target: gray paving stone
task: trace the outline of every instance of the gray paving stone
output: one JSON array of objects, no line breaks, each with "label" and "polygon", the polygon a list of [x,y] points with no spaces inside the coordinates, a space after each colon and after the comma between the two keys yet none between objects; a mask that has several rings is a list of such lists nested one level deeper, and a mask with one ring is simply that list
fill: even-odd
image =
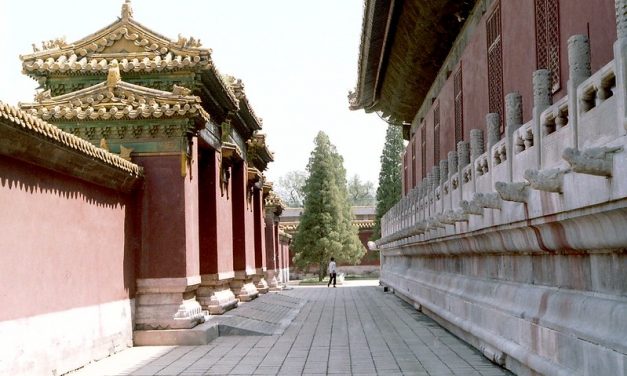
[{"label": "gray paving stone", "polygon": [[[233,330],[227,336],[219,337],[208,345],[160,348],[132,348],[99,362],[90,365],[68,376],[107,375],[229,375],[379,375],[390,376],[395,375],[436,376],[440,375],[477,376],[505,376],[511,374],[491,363],[478,352],[396,297],[375,286],[345,286],[337,289],[317,288],[297,288],[279,293],[267,294],[232,311],[223,320],[236,326],[240,332]],[[232,335],[243,333],[267,334],[254,336]]]}]

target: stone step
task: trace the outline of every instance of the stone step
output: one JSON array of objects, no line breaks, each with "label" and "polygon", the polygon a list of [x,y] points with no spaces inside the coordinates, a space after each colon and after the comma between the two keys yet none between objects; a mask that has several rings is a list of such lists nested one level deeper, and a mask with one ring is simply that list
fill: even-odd
[{"label": "stone step", "polygon": [[223,315],[216,315],[206,316],[206,322],[190,329],[152,330],[134,330],[134,346],[196,345],[202,345],[207,344],[219,336],[281,335],[307,301],[276,292],[266,294],[250,302],[242,303],[236,308]]}]

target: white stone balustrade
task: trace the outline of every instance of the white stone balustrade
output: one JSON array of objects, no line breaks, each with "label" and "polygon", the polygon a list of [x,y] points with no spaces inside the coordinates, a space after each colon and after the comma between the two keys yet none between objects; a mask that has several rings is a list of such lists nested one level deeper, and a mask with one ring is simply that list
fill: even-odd
[{"label": "white stone balustrade", "polygon": [[[400,235],[412,235],[411,243],[428,242],[479,230],[485,230],[522,221],[582,209],[589,205],[627,198],[627,174],[622,166],[627,165],[627,156],[621,147],[627,143],[617,102],[625,97],[624,88],[617,87],[616,61],[610,62],[593,75],[589,75],[589,48],[586,36],[576,36],[569,40],[569,47],[576,50],[568,55],[573,64],[571,82],[579,84],[569,91],[569,95],[551,105],[541,94],[533,98],[537,101],[534,119],[522,125],[518,94],[510,94],[508,102],[509,113],[506,117],[510,136],[496,141],[495,135],[498,130],[498,114],[487,114],[486,121],[488,132],[488,150],[480,153],[481,149],[471,150],[471,142],[459,142],[457,152],[448,152],[448,160],[442,160],[415,189],[386,214],[382,220],[382,238],[377,243],[381,249],[392,249],[404,244],[404,252],[413,252],[407,239]],[[471,202],[475,194],[493,195],[496,191],[494,186],[496,182],[514,182],[527,183],[524,172],[531,170],[540,174],[551,169],[567,172],[559,174],[560,182],[559,188],[529,189],[524,211],[520,202],[503,202],[504,208],[496,214],[489,216],[470,216],[463,226],[459,223],[444,225],[438,218],[448,218],[445,214],[461,210],[460,201]],[[612,152],[612,183],[591,174],[583,174],[570,171],[569,164],[563,157],[563,152],[569,148],[585,150],[597,147],[620,148]],[[482,136],[475,132],[474,145],[483,144]],[[558,192],[541,201],[537,195]],[[534,74],[534,80],[541,80],[543,72]],[[467,252],[472,250],[461,247],[453,252]],[[585,248],[586,241],[582,239],[580,246]],[[430,247],[436,253],[437,247]]]}]

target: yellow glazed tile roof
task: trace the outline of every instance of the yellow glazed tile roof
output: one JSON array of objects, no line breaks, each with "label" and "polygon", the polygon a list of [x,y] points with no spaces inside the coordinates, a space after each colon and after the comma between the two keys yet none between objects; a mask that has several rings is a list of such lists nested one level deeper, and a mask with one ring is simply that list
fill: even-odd
[{"label": "yellow glazed tile roof", "polygon": [[12,106],[0,102],[0,119],[6,119],[12,126],[20,128],[30,133],[37,134],[46,138],[54,141],[70,149],[72,149],[129,173],[134,176],[143,176],[143,169],[139,166],[105,150],[97,147],[93,145],[89,142],[71,134],[64,132],[57,127],[29,114],[24,111]]},{"label": "yellow glazed tile roof", "polygon": [[120,81],[119,68],[114,61],[112,66],[109,70],[107,81],[84,89],[55,97],[51,97],[49,91],[37,95],[37,102],[31,103],[20,103],[19,106],[30,114],[46,120],[54,121],[58,119],[97,120],[120,119],[124,118],[131,119],[170,117],[192,117],[199,116],[208,121],[210,116],[202,107],[200,97],[190,95],[191,91],[183,87],[174,86],[173,92],[166,92]]}]

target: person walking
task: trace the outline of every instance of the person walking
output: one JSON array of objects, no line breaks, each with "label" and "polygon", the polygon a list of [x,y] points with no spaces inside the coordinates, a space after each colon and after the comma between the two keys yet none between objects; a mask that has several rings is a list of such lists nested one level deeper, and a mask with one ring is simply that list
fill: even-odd
[{"label": "person walking", "polygon": [[333,286],[335,289],[336,285],[336,277],[337,273],[336,268],[336,264],[334,258],[332,257],[329,264],[328,269],[329,277],[328,288],[331,284],[331,281],[333,281]]}]

